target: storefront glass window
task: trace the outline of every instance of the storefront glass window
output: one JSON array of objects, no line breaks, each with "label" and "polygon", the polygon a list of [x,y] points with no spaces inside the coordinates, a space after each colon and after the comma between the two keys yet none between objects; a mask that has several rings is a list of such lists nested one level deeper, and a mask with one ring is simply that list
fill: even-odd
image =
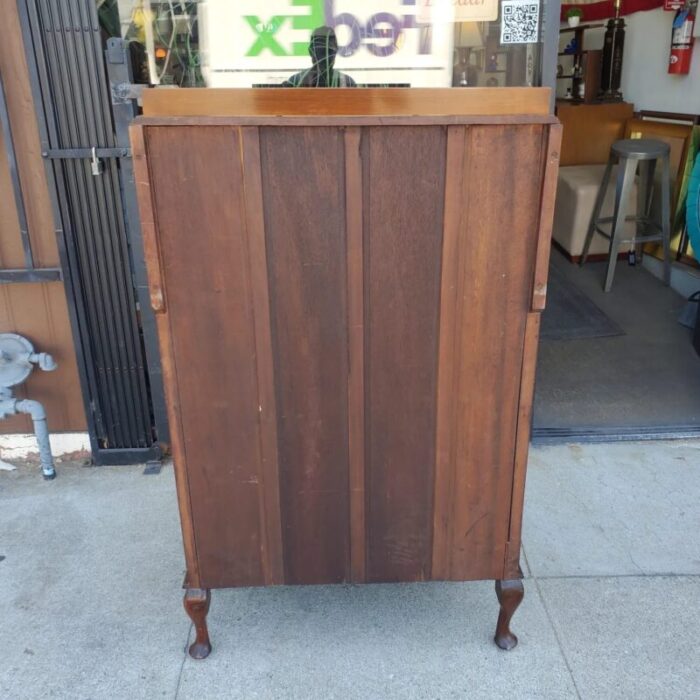
[{"label": "storefront glass window", "polygon": [[339,86],[472,87],[532,86],[541,84],[540,65],[543,5],[537,0],[313,0],[97,0],[103,32],[108,36],[120,35],[130,41],[136,81],[158,85],[232,87],[326,84]]}]

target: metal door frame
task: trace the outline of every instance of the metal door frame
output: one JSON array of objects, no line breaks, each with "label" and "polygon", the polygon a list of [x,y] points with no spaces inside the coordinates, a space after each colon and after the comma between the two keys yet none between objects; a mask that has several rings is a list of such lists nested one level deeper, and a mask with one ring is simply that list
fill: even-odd
[{"label": "metal door frame", "polygon": [[[136,202],[131,150],[128,138],[128,126],[137,112],[134,100],[121,96],[108,85],[104,85],[111,97],[111,124],[116,148],[92,148],[92,153],[82,153],[82,149],[65,149],[59,154],[51,150],[51,144],[57,142],[57,125],[54,121],[49,89],[43,86],[49,85],[43,46],[37,46],[31,23],[37,23],[36,0],[16,0],[21,28],[47,181],[52,207],[61,267],[64,282],[93,459],[94,464],[129,464],[160,459],[169,441],[168,428],[156,326],[148,295],[140,224]],[[82,158],[89,155],[93,158],[119,158],[119,196],[129,252],[127,263],[137,307],[132,310],[140,319],[139,325],[143,339],[142,347],[147,375],[151,420],[155,438],[149,447],[106,447],[100,443],[100,436],[105,434],[102,415],[98,413],[92,395],[98,392],[94,357],[86,335],[88,325],[81,281],[76,272],[79,267],[67,186],[61,168],[55,167],[53,157]],[[106,54],[105,77],[108,69],[130,76],[128,62],[120,67],[116,53],[108,48]],[[87,111],[95,109],[94,105],[82,104],[80,108]]]},{"label": "metal door frame", "polygon": [[[134,175],[133,160],[130,156],[120,161],[120,180],[126,230],[131,249],[132,276],[139,304],[146,359],[150,382],[151,401],[156,432],[161,445],[169,444],[169,431],[161,364],[156,317],[152,309]],[[129,127],[139,112],[137,98],[139,93],[134,92],[132,65],[127,41],[120,38],[109,38],[105,50],[106,68],[109,84],[116,141],[119,147],[131,149],[129,133]]]},{"label": "metal door frame", "polygon": [[557,72],[561,6],[561,0],[542,0],[543,19],[541,28],[542,46],[541,71],[541,86],[551,87],[550,110],[554,114],[556,100]]}]

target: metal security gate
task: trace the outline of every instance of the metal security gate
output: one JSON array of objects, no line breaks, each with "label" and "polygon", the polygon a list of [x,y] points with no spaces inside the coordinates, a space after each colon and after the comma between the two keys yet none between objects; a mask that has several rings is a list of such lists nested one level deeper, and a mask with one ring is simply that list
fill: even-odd
[{"label": "metal security gate", "polygon": [[[134,190],[127,127],[135,109],[126,98],[111,95],[95,0],[18,0],[44,156],[52,195],[63,270],[68,294],[94,461],[98,464],[115,464],[156,459],[161,455],[161,446],[168,438],[154,319],[148,302],[138,303],[147,290]],[[119,61],[119,54],[112,52],[113,61]],[[122,123],[115,128],[115,114]]]}]

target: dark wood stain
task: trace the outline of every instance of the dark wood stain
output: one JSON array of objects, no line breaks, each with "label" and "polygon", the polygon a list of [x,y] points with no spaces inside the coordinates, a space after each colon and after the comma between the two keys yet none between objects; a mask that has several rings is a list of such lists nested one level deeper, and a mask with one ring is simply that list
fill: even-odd
[{"label": "dark wood stain", "polygon": [[543,143],[542,156],[544,173],[542,182],[540,199],[538,235],[535,262],[533,289],[532,311],[541,311],[545,309],[549,264],[551,247],[550,243],[553,222],[562,138],[562,125],[554,125],[543,133]]},{"label": "dark wood stain", "polygon": [[443,579],[517,579],[525,470],[540,310],[544,302],[546,266],[560,129],[537,120],[525,125],[519,116],[510,124],[379,125],[254,127],[235,124],[135,127],[133,136],[152,303],[158,314],[178,488],[188,569],[187,585],[194,589],[252,585]]},{"label": "dark wood stain", "polygon": [[248,262],[250,269],[253,302],[260,425],[260,458],[261,464],[259,500],[263,546],[262,558],[266,584],[280,584],[284,582],[282,535],[281,531],[277,431],[277,411],[274,386],[274,374],[270,319],[269,284],[267,274],[267,257],[264,221],[260,146],[258,129],[243,126],[240,131],[245,197],[245,215],[247,234]]},{"label": "dark wood stain", "polygon": [[[436,494],[450,493],[436,500],[435,522],[446,526],[435,535],[448,540],[435,551],[442,551],[434,577],[454,579],[497,578],[502,574],[510,519],[510,503],[525,324],[530,301],[539,209],[531,204],[539,201],[540,178],[525,176],[534,163],[541,164],[542,127],[469,127],[466,137],[460,227],[451,219],[449,233],[458,236],[456,262],[445,258],[446,272],[455,276],[456,310],[443,306],[441,342],[448,344],[441,352],[441,374],[438,394],[448,392],[446,408],[440,415],[438,454],[447,456],[449,467],[441,466],[440,479],[449,479],[449,486],[436,483]],[[453,256],[454,243],[444,249]],[[443,281],[443,292],[453,284]]]},{"label": "dark wood stain", "polygon": [[204,129],[190,128],[176,133],[164,127],[148,130],[148,154],[158,225],[167,314],[177,375],[184,455],[187,465],[194,531],[202,587],[264,584],[258,493],[260,486],[259,413],[250,281],[243,218],[243,184],[238,131],[230,127],[213,127]]},{"label": "dark wood stain", "polygon": [[553,125],[544,131],[542,155],[544,173],[542,179],[539,212],[539,223],[536,248],[532,299],[532,313],[527,314],[523,354],[516,441],[511,498],[511,511],[504,578],[516,578],[519,571],[519,565],[526,471],[531,428],[540,323],[541,317],[539,312],[545,308],[552,224],[562,141],[562,125]]},{"label": "dark wood stain", "polygon": [[456,360],[458,353],[456,326],[459,301],[463,294],[459,253],[463,249],[462,238],[462,214],[469,206],[467,185],[464,181],[465,165],[469,157],[468,150],[467,129],[462,126],[449,126],[447,132],[446,180],[444,198],[444,216],[438,356],[438,381],[436,407],[436,434],[435,483],[433,507],[433,531],[432,576],[441,579],[448,578],[451,541],[451,502],[454,474],[454,454],[455,404],[458,394],[453,390],[456,372]]},{"label": "dark wood stain", "polygon": [[365,391],[364,344],[365,329],[364,314],[364,276],[363,257],[364,251],[363,230],[364,212],[362,168],[362,133],[360,128],[349,127],[345,132],[347,274],[348,312],[348,353],[349,361],[348,382],[349,470],[351,578],[352,582],[363,582],[366,577],[366,513],[365,436],[364,432],[365,410],[364,401]]},{"label": "dark wood stain", "polygon": [[[523,498],[540,316],[546,297],[546,277],[561,129],[540,111],[543,93],[523,93],[522,112],[505,117],[493,93],[483,108],[492,115],[434,116],[435,106],[413,117],[398,116],[406,106],[386,92],[388,116],[380,116],[382,94],[371,95],[373,112],[353,119],[333,112],[320,96],[312,102],[325,116],[289,117],[270,127],[268,97],[249,93],[241,116],[146,119],[131,129],[152,306],[157,313],[187,567],[185,606],[198,630],[190,654],[201,659],[210,652],[206,620],[210,588],[251,585],[494,578],[501,607],[495,640],[505,650],[518,643],[508,624],[522,598],[519,563]],[[232,109],[229,96],[202,91],[206,115]],[[194,108],[190,92],[176,99],[180,115]]]},{"label": "dark wood stain", "polygon": [[514,467],[509,531],[505,557],[505,578],[517,578],[519,570],[523,506],[527,461],[529,445],[535,382],[535,374],[541,314],[533,312],[527,315],[525,331],[523,362],[518,411]]},{"label": "dark wood stain", "polygon": [[368,526],[367,577],[368,581],[419,580],[430,578],[437,352],[437,342],[446,134],[442,127],[372,127],[366,132],[369,143],[365,174],[368,212],[365,234],[366,393],[366,424],[368,487]]},{"label": "dark wood stain", "polygon": [[263,194],[270,287],[278,424],[279,464],[285,576],[286,583],[341,582],[349,579],[349,557],[348,354],[344,172],[344,145],[341,130],[330,128],[298,128],[291,133],[283,128],[263,128],[261,134]]},{"label": "dark wood stain", "polygon": [[156,209],[153,197],[152,181],[146,149],[145,138],[146,129],[139,125],[131,125],[130,132],[135,182],[139,208],[145,260],[148,273],[149,294],[157,325],[167,409],[171,435],[171,444],[185,557],[187,564],[186,580],[188,585],[196,587],[200,586],[199,562],[197,558],[192,510],[189,468],[184,447],[184,434],[180,409],[179,384],[170,329],[170,321],[165,311],[160,245],[160,236],[156,221]]}]

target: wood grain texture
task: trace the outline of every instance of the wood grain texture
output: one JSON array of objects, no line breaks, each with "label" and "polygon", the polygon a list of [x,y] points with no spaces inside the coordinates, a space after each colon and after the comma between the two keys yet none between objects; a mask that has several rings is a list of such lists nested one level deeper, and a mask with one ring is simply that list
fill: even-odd
[{"label": "wood grain texture", "polygon": [[[166,312],[165,291],[165,284],[163,276],[160,246],[156,226],[155,213],[152,198],[152,192],[143,127],[133,124],[130,128],[130,139],[132,146],[132,155],[135,173],[134,178],[140,213],[144,253],[148,274],[149,296],[153,311],[158,314]],[[174,375],[172,379],[177,380]]]},{"label": "wood grain texture", "polygon": [[[3,7],[3,21],[0,25],[0,70],[3,79],[16,154],[19,174],[24,194],[29,230],[36,265],[42,267],[57,266],[59,261],[52,210],[41,151],[36,114],[31,92],[31,88],[16,3],[10,2]],[[13,195],[8,191],[8,198]]]},{"label": "wood grain texture", "polygon": [[516,578],[519,574],[519,567],[526,470],[531,429],[540,323],[540,313],[546,306],[547,282],[551,245],[551,237],[562,137],[562,126],[552,124],[543,134],[542,156],[544,163],[540,199],[539,218],[531,310],[535,312],[527,315],[523,353],[514,463],[509,532],[505,555],[504,578]]},{"label": "wood grain texture", "polygon": [[267,584],[280,584],[284,582],[283,548],[280,509],[277,421],[270,316],[267,257],[264,220],[260,146],[258,129],[250,127],[240,128],[241,159],[243,168],[245,212],[247,234],[248,264],[250,268],[253,303],[260,423],[260,440],[261,480],[258,491],[264,547],[263,560],[265,580]]},{"label": "wood grain texture", "polygon": [[468,183],[464,182],[465,167],[469,160],[467,129],[463,126],[449,126],[447,133],[447,149],[441,282],[438,357],[438,382],[436,410],[435,482],[433,508],[432,575],[445,578],[449,569],[451,540],[450,531],[450,520],[454,473],[454,452],[455,442],[452,436],[457,396],[456,392],[451,390],[455,383],[457,364],[455,360],[459,352],[455,329],[458,319],[459,301],[463,295],[463,282],[461,276],[460,253],[464,246],[461,242],[462,234],[462,210],[469,206],[468,195]]},{"label": "wood grain texture", "polygon": [[0,263],[3,268],[23,268],[25,264],[24,256],[17,212],[13,195],[12,182],[10,174],[6,148],[2,132],[0,132],[0,205],[0,254]]},{"label": "wood grain texture", "polygon": [[563,140],[561,152],[561,165],[602,164],[607,163],[613,141],[623,138],[626,121],[633,117],[634,107],[631,103],[622,103],[582,104],[574,105],[559,101],[557,105],[557,115],[563,127]]},{"label": "wood grain texture", "polygon": [[349,127],[345,132],[345,181],[347,260],[348,336],[349,368],[348,372],[349,468],[351,576],[352,582],[363,582],[366,577],[366,523],[365,432],[365,382],[364,349],[365,324],[364,319],[364,265],[363,214],[364,210],[361,143],[362,137],[361,128]]},{"label": "wood grain texture", "polygon": [[517,426],[512,488],[510,501],[511,505],[508,541],[505,554],[504,578],[512,579],[520,576],[520,558],[522,523],[526,474],[532,419],[532,409],[534,394],[541,313],[528,313],[526,324],[519,399],[518,403]]},{"label": "wood grain texture", "polygon": [[[439,471],[440,479],[450,478],[450,484],[437,483],[434,522],[442,525],[435,535],[448,541],[437,545],[436,550],[448,553],[437,559],[433,578],[456,579],[497,578],[502,575],[510,517],[510,501],[526,315],[529,308],[537,231],[540,178],[532,172],[532,163],[541,164],[542,126],[517,127],[491,126],[468,128],[465,147],[462,199],[460,206],[447,202],[448,211],[460,211],[459,228],[451,217],[445,236],[457,237],[457,242],[445,240],[445,251],[456,250],[457,264],[445,258],[445,275],[457,275],[443,281],[443,290],[457,289],[455,310],[449,304],[442,309],[438,404],[442,407],[437,428],[439,455],[449,455],[449,468],[443,463]],[[458,189],[452,187],[447,195],[454,197]],[[455,396],[441,398],[444,391]]]},{"label": "wood grain texture", "polygon": [[443,116],[429,115],[408,116],[410,115],[389,116],[378,114],[373,116],[351,115],[347,116],[335,115],[305,116],[245,116],[140,116],[135,119],[135,123],[144,126],[251,126],[260,127],[269,126],[282,127],[323,126],[346,127],[380,126],[417,126],[488,125],[547,124],[559,123],[552,114],[532,115],[523,114],[509,115],[491,115],[483,116],[464,114]]},{"label": "wood grain texture", "polygon": [[[183,420],[180,408],[180,391],[169,317],[164,313],[157,313],[156,318],[167,411],[171,435],[171,447],[177,491],[180,518],[187,572],[185,585],[200,589],[200,575],[192,511],[192,493],[190,487],[189,466],[185,449]],[[164,283],[160,258],[159,231],[156,221],[156,205],[154,201],[148,156],[146,149],[144,128],[133,124],[130,129],[135,184],[140,216],[143,243],[150,293],[154,311],[165,312],[165,306],[160,303],[163,296]],[[158,291],[154,298],[153,289]]]},{"label": "wood grain texture", "polygon": [[476,116],[497,115],[549,115],[550,88],[473,88],[462,90],[434,88],[359,88],[350,90],[309,88],[221,89],[184,88],[180,89],[150,89],[143,92],[143,115],[148,116],[288,116],[357,115],[408,116],[415,117],[423,115],[437,116],[466,114]]},{"label": "wood grain texture", "polygon": [[288,583],[342,582],[349,579],[349,559],[348,352],[344,181],[345,177],[344,144],[340,130],[327,128],[300,128],[291,133],[284,128],[262,128],[260,135],[264,209],[270,290],[278,423],[280,494],[283,529],[285,579]]},{"label": "wood grain texture", "polygon": [[213,127],[176,134],[168,129],[149,129],[147,141],[150,175],[160,242],[161,271],[165,283],[166,309],[178,387],[178,402],[186,461],[201,588],[237,585],[258,585],[264,583],[259,491],[261,478],[259,403],[250,272],[248,262],[244,210],[244,189],[238,130]]},{"label": "wood grain texture", "polygon": [[431,574],[432,515],[438,316],[443,215],[443,196],[446,147],[446,131],[438,127],[374,127],[367,129],[368,151],[365,167],[366,202],[365,239],[366,328],[365,349],[366,375],[366,454],[368,478],[367,510],[368,530],[367,575],[368,581],[427,580]]},{"label": "wood grain texture", "polygon": [[[559,129],[543,124],[453,125],[394,126],[243,127],[232,124],[143,126],[151,172],[138,167],[143,148],[135,131],[135,153],[145,215],[146,250],[156,287],[162,287],[161,329],[171,417],[181,435],[175,447],[183,530],[190,533],[187,585],[201,588],[237,585],[516,578],[539,319],[535,290],[546,272]],[[207,338],[205,360],[195,338]]]},{"label": "wood grain texture", "polygon": [[532,310],[543,310],[546,304],[547,284],[551,246],[551,240],[558,176],[559,162],[562,138],[562,129],[560,125],[552,125],[547,130],[543,130],[543,144],[542,154],[544,161],[544,173],[539,206],[539,219],[532,302]]}]

